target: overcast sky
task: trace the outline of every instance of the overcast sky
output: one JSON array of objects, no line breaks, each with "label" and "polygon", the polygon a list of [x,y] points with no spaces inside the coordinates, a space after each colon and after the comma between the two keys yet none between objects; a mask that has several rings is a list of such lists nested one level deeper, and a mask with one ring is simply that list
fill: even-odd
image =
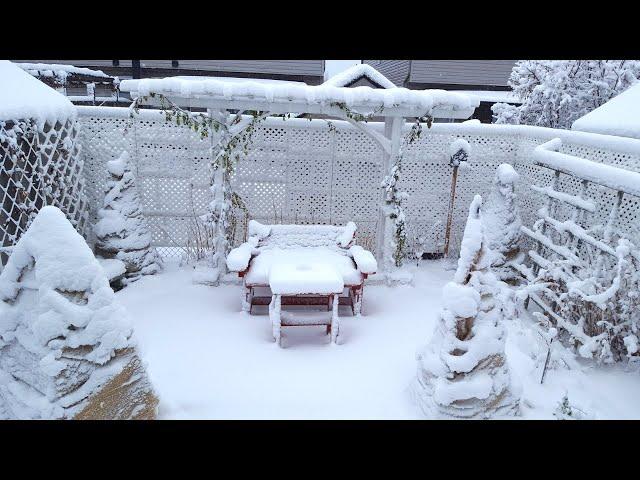
[{"label": "overcast sky", "polygon": [[361,63],[361,60],[325,60],[325,80],[333,76],[354,65]]}]

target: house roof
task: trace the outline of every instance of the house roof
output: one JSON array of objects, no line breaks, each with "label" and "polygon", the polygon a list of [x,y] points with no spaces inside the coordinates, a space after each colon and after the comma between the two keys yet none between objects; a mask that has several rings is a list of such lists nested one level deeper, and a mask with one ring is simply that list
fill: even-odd
[{"label": "house roof", "polygon": [[387,89],[396,87],[396,85],[388,79],[380,72],[368,64],[357,64],[335,75],[324,82],[323,85],[329,85],[337,87],[347,87],[351,86],[359,80],[363,78],[367,79],[373,84],[381,88]]},{"label": "house roof", "polygon": [[628,137],[640,139],[640,82],[638,82],[606,103],[580,118],[574,121],[571,128],[573,130]]},{"label": "house roof", "polygon": [[60,119],[75,118],[75,107],[66,97],[48,86],[11,62],[6,60],[0,60],[0,120],[21,120],[34,119],[39,125],[45,122],[54,123]]}]

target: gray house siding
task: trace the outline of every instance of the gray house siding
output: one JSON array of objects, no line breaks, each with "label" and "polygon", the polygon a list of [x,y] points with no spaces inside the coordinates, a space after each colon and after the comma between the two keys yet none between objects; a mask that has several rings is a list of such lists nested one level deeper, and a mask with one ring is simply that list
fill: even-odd
[{"label": "gray house siding", "polygon": [[363,60],[363,63],[370,65],[381,73],[397,86],[405,86],[405,82],[408,77],[411,60]]},{"label": "gray house siding", "polygon": [[409,78],[409,87],[428,88],[435,85],[444,85],[452,87],[458,85],[467,88],[481,88],[494,87],[498,89],[508,89],[508,80],[516,60],[412,60]]},{"label": "gray house siding", "polygon": [[[324,74],[324,60],[178,60],[178,67],[172,67],[172,60],[141,60],[142,76],[152,77],[191,74],[198,75],[216,75],[269,78],[304,81],[314,84],[322,83]],[[53,63],[68,64],[102,70],[106,73],[114,75],[131,76],[132,60],[119,60],[119,66],[113,66],[113,60],[12,60],[18,62]]]}]

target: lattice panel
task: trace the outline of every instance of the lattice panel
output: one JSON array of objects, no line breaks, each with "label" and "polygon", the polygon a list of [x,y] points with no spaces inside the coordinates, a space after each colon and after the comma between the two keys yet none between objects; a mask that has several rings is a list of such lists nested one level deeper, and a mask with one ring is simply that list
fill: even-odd
[{"label": "lattice panel", "polygon": [[[2,202],[0,210],[0,247],[9,247],[15,244],[40,209],[47,204],[60,208],[78,231],[84,235],[87,222],[87,199],[84,192],[83,162],[81,158],[77,121],[70,119],[59,119],[55,124],[47,123],[39,127],[31,120],[0,122],[0,198]],[[0,264],[4,265],[8,256],[4,253],[0,257]]]},{"label": "lattice panel", "polygon": [[[358,225],[358,239],[375,250],[375,239],[381,198],[380,183],[383,177],[381,148],[365,133],[335,121],[335,130],[323,125],[278,121],[265,122],[258,127],[250,153],[237,167],[231,183],[247,205],[250,217],[264,223],[322,223],[343,224],[353,219]],[[104,163],[127,149],[136,165],[143,210],[149,221],[155,245],[177,253],[176,244],[184,245],[191,215],[205,213],[209,199],[208,139],[201,141],[192,131],[167,122],[157,113],[146,111],[135,121],[130,120],[126,109],[93,108],[81,115],[81,138],[85,161],[85,172],[93,216],[101,204],[106,173]],[[449,165],[448,150],[454,139],[462,137],[472,146],[469,165],[459,171],[452,227],[451,251],[455,256],[462,236],[470,202],[475,194],[488,195],[497,165],[510,162],[522,176],[517,189],[523,223],[531,225],[541,204],[541,196],[527,187],[532,183],[546,185],[551,179],[551,172],[533,165],[531,157],[534,148],[550,139],[502,130],[480,129],[451,124],[439,129],[437,125],[430,130],[424,129],[420,140],[408,148],[405,154],[400,187],[410,195],[405,207],[410,226],[426,238],[426,251],[442,252],[450,194],[452,169]],[[635,170],[640,169],[640,157],[565,141],[562,151]],[[639,218],[638,202],[626,199],[621,208],[621,225],[632,232]],[[598,211],[606,211],[613,200],[611,194],[593,192],[594,198],[604,206]],[[245,227],[243,219],[237,230],[236,242],[242,241]],[[574,192],[581,185],[561,184],[563,190]]]}]

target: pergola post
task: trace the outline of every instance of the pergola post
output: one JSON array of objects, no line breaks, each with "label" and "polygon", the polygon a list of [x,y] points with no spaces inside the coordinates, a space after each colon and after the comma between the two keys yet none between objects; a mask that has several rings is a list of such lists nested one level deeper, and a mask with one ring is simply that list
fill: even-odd
[{"label": "pergola post", "polygon": [[[385,273],[390,271],[393,267],[394,263],[390,240],[393,236],[393,221],[389,216],[384,189],[381,191],[379,217],[377,229],[377,246],[376,253],[379,263],[382,267],[381,271]],[[389,151],[383,151],[383,159],[382,163],[383,177],[389,174],[391,168],[398,157],[401,145],[402,131],[405,121],[404,117],[385,117],[384,134],[390,143]]]}]

